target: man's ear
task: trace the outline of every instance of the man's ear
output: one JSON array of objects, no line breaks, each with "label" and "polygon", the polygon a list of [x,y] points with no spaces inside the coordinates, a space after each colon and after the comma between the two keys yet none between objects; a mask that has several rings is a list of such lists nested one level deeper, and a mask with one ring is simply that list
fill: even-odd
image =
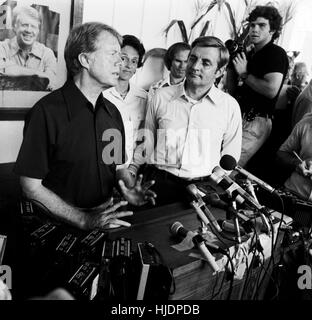
[{"label": "man's ear", "polygon": [[222,76],[223,76],[224,72],[225,72],[226,66],[224,66],[222,67],[217,69],[216,72],[216,79]]},{"label": "man's ear", "polygon": [[78,59],[82,67],[87,69],[87,70],[89,69],[90,59],[89,55],[86,53],[81,53],[78,55]]}]

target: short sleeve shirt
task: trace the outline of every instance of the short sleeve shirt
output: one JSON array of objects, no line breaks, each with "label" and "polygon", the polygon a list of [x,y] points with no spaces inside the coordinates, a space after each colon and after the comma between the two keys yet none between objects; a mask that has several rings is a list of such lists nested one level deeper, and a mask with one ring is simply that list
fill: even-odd
[{"label": "short sleeve shirt", "polygon": [[32,109],[25,119],[24,138],[16,163],[14,171],[19,175],[33,178],[42,179],[43,185],[71,204],[80,207],[92,207],[104,202],[111,195],[115,180],[115,166],[124,162],[124,129],[121,116],[117,108],[100,94],[94,108],[72,81],[67,81],[63,87],[42,98]]},{"label": "short sleeve shirt", "polygon": [[[283,79],[281,83],[281,87],[287,73],[288,67],[288,60],[287,55],[284,49],[270,42],[266,45],[260,50],[255,53],[252,57],[248,56],[248,62],[247,67],[248,73],[253,75],[258,78],[263,79],[265,74],[277,72],[283,74]],[[255,91],[246,84],[243,84],[241,91],[241,97],[240,101],[243,113],[253,107],[257,112],[261,112],[265,113],[272,114],[278,97],[278,95],[272,99],[269,98]]]}]

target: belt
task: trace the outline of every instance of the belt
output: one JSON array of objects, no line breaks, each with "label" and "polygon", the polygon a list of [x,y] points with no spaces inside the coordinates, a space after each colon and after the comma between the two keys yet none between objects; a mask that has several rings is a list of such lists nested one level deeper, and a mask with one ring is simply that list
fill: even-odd
[{"label": "belt", "polygon": [[201,177],[190,179],[179,177],[165,170],[159,169],[157,167],[153,166],[149,166],[150,169],[153,170],[159,174],[161,174],[164,178],[169,179],[187,184],[194,182],[202,182],[207,181],[208,176]]}]

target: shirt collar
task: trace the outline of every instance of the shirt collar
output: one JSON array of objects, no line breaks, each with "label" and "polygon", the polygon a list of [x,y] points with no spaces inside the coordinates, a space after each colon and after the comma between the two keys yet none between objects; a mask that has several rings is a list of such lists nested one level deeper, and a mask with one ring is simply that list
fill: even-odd
[{"label": "shirt collar", "polygon": [[68,107],[68,113],[69,119],[73,118],[77,113],[79,113],[82,108],[87,108],[93,111],[98,109],[99,107],[103,107],[111,116],[113,116],[111,111],[106,104],[106,100],[104,98],[102,92],[99,96],[96,103],[96,108],[95,110],[93,106],[91,103],[84,95],[80,90],[75,84],[73,80],[67,80],[63,87],[64,97]]},{"label": "shirt collar", "polygon": [[181,81],[180,82],[175,84],[171,84],[170,79],[170,74],[169,74],[159,82],[158,83],[161,87],[168,86],[178,85],[182,83],[183,81],[184,83],[185,78]]},{"label": "shirt collar", "polygon": [[169,74],[168,76],[162,79],[155,83],[155,87],[158,88],[164,87],[171,86],[170,81],[170,79]]},{"label": "shirt collar", "polygon": [[[213,85],[212,86],[208,92],[201,100],[208,99],[214,104],[216,105],[220,102],[221,98],[220,90]],[[182,80],[184,81],[177,85],[176,84],[177,91],[177,95],[178,97],[182,97],[188,101],[189,101],[189,97],[187,95],[185,91],[185,80]]]},{"label": "shirt collar", "polygon": [[[146,93],[142,88],[141,90],[130,82],[129,83],[129,90],[125,99],[126,100],[133,96],[135,97],[142,98],[146,99]],[[110,87],[112,88],[107,89],[107,92],[114,96],[116,98],[120,100],[124,101],[120,95],[117,91],[115,87]]]},{"label": "shirt collar", "polygon": [[222,94],[220,90],[213,84],[211,88],[207,94],[206,97],[211,99],[214,104],[216,105],[220,102],[221,98],[221,94]]},{"label": "shirt collar", "polygon": [[162,81],[162,86],[166,85],[171,86],[170,79],[170,74],[168,74]]},{"label": "shirt collar", "polygon": [[115,87],[111,87],[111,88],[105,90],[104,92],[106,91],[108,93],[112,95],[116,98],[120,100],[123,100],[120,95],[117,91]]},{"label": "shirt collar", "polygon": [[[12,56],[17,54],[19,50],[21,50],[19,46],[17,41],[17,37],[15,35],[10,41],[10,47],[12,54]],[[39,45],[38,42],[35,41],[30,52],[30,54],[34,55],[35,56],[40,59],[41,59],[42,53],[41,55],[41,50]]]}]

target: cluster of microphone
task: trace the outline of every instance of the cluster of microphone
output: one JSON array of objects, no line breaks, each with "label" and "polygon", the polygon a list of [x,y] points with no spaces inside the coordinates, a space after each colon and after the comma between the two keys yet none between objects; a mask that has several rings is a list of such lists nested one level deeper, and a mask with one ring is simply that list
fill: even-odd
[{"label": "cluster of microphone", "polygon": [[[268,221],[269,215],[267,209],[259,203],[254,193],[253,187],[247,191],[243,189],[240,185],[229,176],[226,171],[230,171],[234,170],[244,176],[249,183],[249,187],[255,184],[267,191],[271,193],[275,193],[275,189],[265,182],[255,176],[246,170],[237,165],[236,161],[231,155],[224,155],[220,161],[220,167],[216,166],[212,171],[212,174],[207,178],[212,182],[224,190],[228,197],[230,203],[221,200],[217,193],[204,194],[205,202],[200,191],[195,184],[191,184],[186,187],[188,192],[192,198],[191,205],[194,209],[203,225],[210,226],[212,231],[216,234],[221,234],[225,231],[236,232],[236,242],[241,243],[241,235],[246,231],[238,224],[238,217],[236,205],[245,205],[255,211],[261,218],[264,228],[269,235],[270,231],[270,225]],[[217,246],[206,241],[201,235],[185,229],[180,222],[174,222],[170,228],[170,232],[174,235],[180,236],[181,238],[190,237],[195,245],[200,251],[205,260],[208,262],[213,271],[219,271],[219,268],[214,258],[207,248],[211,249],[215,252],[225,252],[225,250]],[[233,223],[226,220],[216,220],[206,203],[206,202],[215,207],[223,209],[233,217]]]},{"label": "cluster of microphone", "polygon": [[212,269],[212,270],[216,272],[220,271],[219,267],[215,260],[213,256],[210,252],[207,247],[208,246],[215,251],[224,253],[225,251],[221,248],[205,240],[200,234],[196,234],[195,232],[185,229],[181,222],[176,221],[178,222],[173,223],[170,228],[170,232],[174,235],[176,235],[182,238],[190,237],[192,240],[194,244],[200,251],[203,257],[208,263]]}]

